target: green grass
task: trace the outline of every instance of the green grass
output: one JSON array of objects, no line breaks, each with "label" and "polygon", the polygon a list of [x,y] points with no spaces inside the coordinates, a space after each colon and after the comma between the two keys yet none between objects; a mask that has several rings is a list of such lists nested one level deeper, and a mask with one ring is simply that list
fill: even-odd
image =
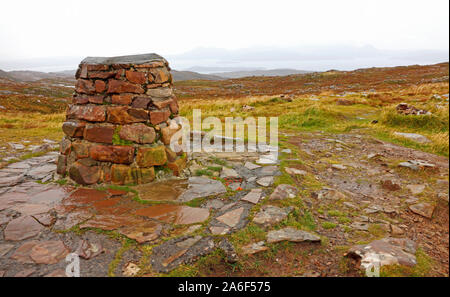
[{"label": "green grass", "polygon": [[324,222],[321,224],[324,229],[334,229],[337,225],[336,223],[328,222]]}]

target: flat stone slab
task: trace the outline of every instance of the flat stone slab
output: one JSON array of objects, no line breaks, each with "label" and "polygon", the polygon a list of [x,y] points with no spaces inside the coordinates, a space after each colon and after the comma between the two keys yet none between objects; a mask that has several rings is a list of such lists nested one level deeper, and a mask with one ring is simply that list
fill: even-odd
[{"label": "flat stone slab", "polygon": [[279,230],[273,230],[268,232],[267,237],[267,243],[274,243],[282,241],[301,242],[319,242],[321,241],[320,237],[305,231],[296,229],[291,227],[287,227]]},{"label": "flat stone slab", "polygon": [[410,205],[409,208],[411,211],[426,218],[431,219],[435,208],[436,207],[428,203],[417,203],[419,204]]},{"label": "flat stone slab", "polygon": [[165,181],[157,182],[145,184],[134,187],[134,189],[138,191],[139,197],[141,200],[154,201],[174,201],[178,200],[179,196],[188,188],[188,184],[187,180],[169,180]]},{"label": "flat stone slab", "polygon": [[267,177],[263,177],[257,180],[256,183],[261,186],[266,187],[267,187],[273,184],[274,180],[274,177],[272,176],[265,176]]},{"label": "flat stone slab", "polygon": [[391,238],[389,237],[374,241],[366,245],[356,245],[349,250],[346,256],[349,257],[361,259],[361,269],[365,269],[378,266],[391,265],[396,265],[396,264],[409,266],[413,266],[417,263],[415,255],[416,249],[416,244],[411,240],[403,238]]},{"label": "flat stone slab", "polygon": [[224,185],[220,181],[214,180],[208,178],[200,177],[192,177],[188,179],[189,184],[188,189],[180,195],[178,200],[183,202],[187,202],[197,198],[207,197],[209,196],[218,195],[226,192],[227,191]]},{"label": "flat stone slab", "polygon": [[162,222],[168,223],[181,224],[189,224],[200,223],[208,219],[209,215],[209,210],[204,208],[196,208],[182,205],[166,204],[160,204],[140,209],[135,212],[136,215],[142,216],[158,220]]},{"label": "flat stone slab", "polygon": [[182,264],[186,264],[194,262],[199,257],[209,254],[216,248],[214,241],[211,237],[203,237],[199,236],[193,237],[186,237],[172,239],[152,249],[151,264],[154,271],[161,273],[161,272],[166,273],[172,270]]},{"label": "flat stone slab", "polygon": [[253,189],[247,194],[242,198],[241,199],[241,200],[246,201],[251,203],[256,204],[258,203],[262,196],[262,189],[258,188],[257,189]]},{"label": "flat stone slab", "polygon": [[33,237],[39,234],[45,227],[38,223],[35,219],[30,216],[21,216],[21,217],[11,220],[5,228],[4,233],[5,240],[18,241]]},{"label": "flat stone slab", "polygon": [[165,61],[165,59],[159,55],[154,53],[148,53],[150,54],[132,55],[121,56],[111,57],[87,57],[81,61],[81,64],[103,64],[107,65],[118,64],[145,64],[150,62],[159,61]]},{"label": "flat stone slab", "polygon": [[308,174],[307,173],[306,171],[294,168],[286,167],[285,169],[286,173],[290,174],[291,175],[299,175],[303,176]]},{"label": "flat stone slab", "polygon": [[218,221],[227,225],[232,228],[234,227],[240,222],[242,214],[244,213],[244,208],[242,207],[235,209],[228,212],[216,218]]},{"label": "flat stone slab", "polygon": [[262,166],[247,161],[244,165],[247,169],[252,170],[256,169],[261,167]]},{"label": "flat stone slab", "polygon": [[40,242],[34,246],[31,250],[30,256],[33,261],[38,264],[55,264],[59,262],[66,257],[69,252],[68,248],[64,244],[62,241],[58,240],[56,241],[48,241]]},{"label": "flat stone slab", "polygon": [[253,222],[260,225],[267,226],[273,225],[280,222],[286,218],[293,209],[292,207],[281,208],[274,206],[270,205],[266,205],[261,208],[261,210],[253,217]]},{"label": "flat stone slab", "polygon": [[129,238],[136,240],[139,243],[143,243],[155,240],[160,236],[162,229],[162,225],[158,223],[149,221],[150,222],[144,222],[138,225],[132,225],[120,228],[118,231]]},{"label": "flat stone slab", "polygon": [[40,180],[44,178],[50,174],[54,174],[52,173],[56,172],[56,167],[58,167],[54,164],[47,164],[33,168],[29,171],[27,172],[27,176],[31,177],[31,178],[36,180]]},{"label": "flat stone slab", "polygon": [[295,198],[299,191],[296,187],[286,184],[280,184],[275,188],[274,192],[270,195],[269,200],[281,200],[289,198]]}]

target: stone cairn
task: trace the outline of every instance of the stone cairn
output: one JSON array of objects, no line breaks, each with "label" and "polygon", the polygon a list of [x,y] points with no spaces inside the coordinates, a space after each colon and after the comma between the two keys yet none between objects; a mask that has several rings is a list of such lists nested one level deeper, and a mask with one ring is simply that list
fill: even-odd
[{"label": "stone cairn", "polygon": [[179,175],[186,163],[186,155],[182,152],[175,153],[169,147],[171,136],[181,128],[177,123],[178,104],[172,89],[172,79],[167,60],[156,54],[144,54],[146,55],[125,56],[108,58],[102,57],[88,57],[81,62],[76,73],[77,82],[72,102],[67,109],[66,120],[62,127],[65,134],[61,144],[57,170],[58,174],[67,175],[78,184],[87,185],[101,183],[126,184],[139,184],[151,182],[155,179],[155,170],[166,168],[170,169],[174,175]]}]

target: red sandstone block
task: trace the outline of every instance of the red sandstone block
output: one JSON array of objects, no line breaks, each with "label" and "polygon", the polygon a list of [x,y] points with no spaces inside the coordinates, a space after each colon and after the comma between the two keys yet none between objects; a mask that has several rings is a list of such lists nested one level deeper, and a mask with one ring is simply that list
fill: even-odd
[{"label": "red sandstone block", "polygon": [[179,110],[178,100],[177,100],[175,96],[174,98],[173,96],[172,101],[169,105],[170,111],[174,114],[178,114]]},{"label": "red sandstone block", "polygon": [[90,157],[89,156],[89,144],[83,142],[77,141],[72,143],[72,149],[76,157],[76,159],[81,159]]},{"label": "red sandstone block", "polygon": [[171,75],[169,71],[165,68],[154,68],[156,69],[151,69],[150,71],[152,74],[154,78],[154,82],[157,83],[163,83],[171,81]]},{"label": "red sandstone block", "polygon": [[133,67],[138,68],[152,68],[159,67],[163,67],[166,65],[163,62],[159,61],[154,61],[156,62],[152,62],[143,64],[136,65]]},{"label": "red sandstone block", "polygon": [[67,118],[70,119],[77,119],[89,121],[94,122],[102,122],[106,120],[106,111],[104,106],[88,105],[70,105],[67,111]]},{"label": "red sandstone block", "polygon": [[151,103],[159,109],[162,109],[169,106],[173,103],[173,98],[165,100],[158,99],[154,99]]},{"label": "red sandstone block", "polygon": [[110,81],[109,79],[108,93],[135,93],[140,94],[144,93],[144,89],[139,85],[134,84],[129,82],[112,79]]},{"label": "red sandstone block", "polygon": [[98,96],[89,96],[89,98],[88,98],[90,103],[99,104],[103,104],[104,96],[100,95],[96,95]]},{"label": "red sandstone block", "polygon": [[150,122],[151,124],[155,125],[159,124],[168,120],[171,113],[167,110],[168,111],[151,111],[149,112]]},{"label": "red sandstone block", "polygon": [[108,119],[107,121],[111,123],[122,124],[126,124],[142,122],[146,122],[148,119],[148,112],[144,110],[140,109],[136,109],[125,106],[115,106],[107,108]]},{"label": "red sandstone block", "polygon": [[63,132],[70,137],[82,137],[86,123],[78,121],[67,121],[63,123],[62,128]]},{"label": "red sandstone block", "polygon": [[95,83],[95,89],[96,93],[103,93],[106,89],[106,83],[104,81],[100,80],[96,80]]},{"label": "red sandstone block", "polygon": [[99,145],[95,145],[90,147],[90,157],[95,160],[105,162],[110,162],[118,164],[130,164],[133,162],[134,154],[134,147],[128,146],[113,146]]},{"label": "red sandstone block", "polygon": [[72,103],[75,104],[86,104],[90,101],[89,100],[88,96],[84,95],[74,95],[72,99]]},{"label": "red sandstone block", "polygon": [[95,88],[93,82],[89,80],[79,79],[78,81],[77,79],[76,87],[75,89],[77,93],[92,94],[96,93],[95,92]]},{"label": "red sandstone block", "polygon": [[86,65],[88,71],[105,71],[109,69],[109,67],[108,65],[100,64],[83,64]]},{"label": "red sandstone block", "polygon": [[114,131],[114,127],[113,125],[105,124],[87,124],[84,130],[84,139],[87,140],[94,142],[112,144],[113,137]]},{"label": "red sandstone block", "polygon": [[86,185],[94,184],[98,182],[100,178],[100,167],[98,166],[86,166],[79,162],[75,162],[69,169],[69,175],[72,180],[79,184]]},{"label": "red sandstone block", "polygon": [[134,98],[133,102],[131,106],[134,108],[138,108],[147,109],[148,106],[151,101],[151,98],[149,97],[143,96],[139,96],[135,98]]},{"label": "red sandstone block", "polygon": [[133,83],[138,84],[143,84],[147,82],[146,73],[142,72],[133,71],[127,70],[126,72],[126,76],[127,80]]},{"label": "red sandstone block", "polygon": [[114,77],[116,74],[116,72],[110,71],[93,71],[88,73],[88,77],[92,79],[106,79]]},{"label": "red sandstone block", "polygon": [[131,94],[119,94],[117,95],[112,95],[112,104],[125,105],[130,105],[132,101],[132,100],[135,95]]}]

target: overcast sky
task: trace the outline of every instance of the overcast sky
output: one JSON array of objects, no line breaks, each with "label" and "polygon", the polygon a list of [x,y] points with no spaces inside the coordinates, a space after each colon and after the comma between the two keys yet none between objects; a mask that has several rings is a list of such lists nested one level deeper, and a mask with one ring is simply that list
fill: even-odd
[{"label": "overcast sky", "polygon": [[[231,64],[240,63],[244,66],[267,67],[286,67],[292,64],[292,68],[326,68],[327,60],[317,58],[317,64],[310,56],[302,54],[303,60],[294,54],[290,56],[290,62],[276,63],[274,57],[267,57],[267,52],[302,52],[305,48],[310,54],[319,51],[321,55],[328,57],[337,49],[341,50],[346,48],[367,50],[376,56],[347,66],[344,58],[338,56],[329,66],[344,64],[340,68],[363,66],[380,66],[388,63],[389,58],[375,61],[380,50],[400,56],[404,53],[421,57],[407,63],[430,63],[448,60],[449,30],[449,0],[443,0],[339,0],[307,0],[269,0],[203,0],[137,1],[91,0],[87,1],[55,0],[26,1],[22,0],[8,1],[4,0],[0,12],[0,69],[35,68],[34,61],[43,61],[48,58],[59,61],[59,66],[66,68],[85,56],[111,56],[154,52],[173,59],[172,66],[187,68],[191,66],[229,66],[223,57],[226,53],[245,58],[239,51],[247,51],[260,54],[264,48],[266,55],[252,62],[229,58]],[[207,55],[220,51],[222,59],[211,57],[204,59],[197,54],[203,51]]]}]

